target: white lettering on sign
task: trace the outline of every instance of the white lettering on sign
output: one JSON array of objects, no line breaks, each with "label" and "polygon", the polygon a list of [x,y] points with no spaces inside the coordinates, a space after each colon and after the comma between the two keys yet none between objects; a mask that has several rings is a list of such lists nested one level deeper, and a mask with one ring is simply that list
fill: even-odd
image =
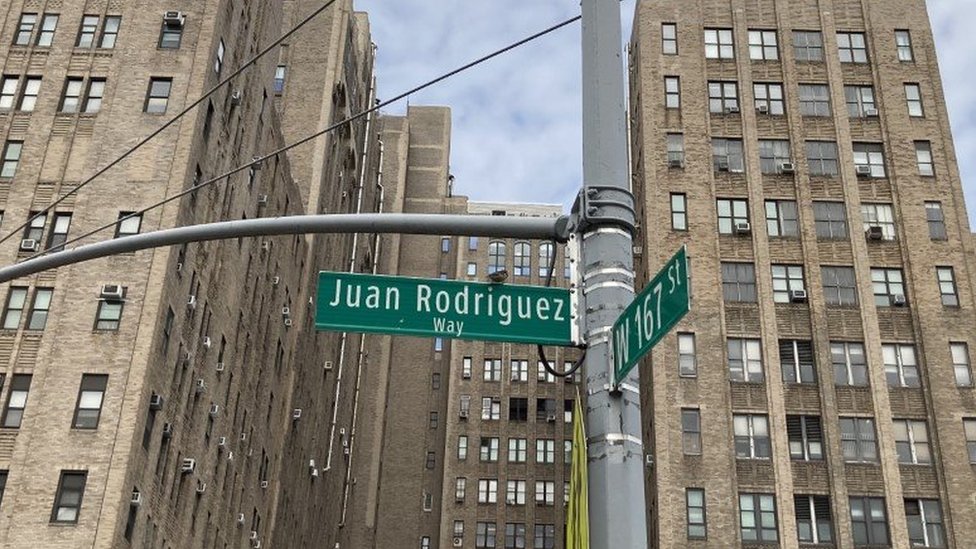
[{"label": "white lettering on sign", "polygon": [[[366,285],[366,291],[365,308],[370,309],[385,309],[398,310],[400,306],[400,298],[399,289],[392,287],[387,287],[384,292],[379,286],[371,285]],[[363,289],[362,285],[347,285],[345,289],[345,298],[343,301],[342,281],[337,279],[334,298],[328,305],[334,307],[342,303],[343,307],[355,308],[359,308]],[[385,293],[385,302],[381,308],[380,299]]]}]

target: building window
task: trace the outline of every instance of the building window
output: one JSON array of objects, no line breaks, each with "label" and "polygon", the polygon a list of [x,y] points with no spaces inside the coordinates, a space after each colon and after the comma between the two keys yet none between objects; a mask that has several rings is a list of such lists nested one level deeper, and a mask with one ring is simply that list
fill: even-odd
[{"label": "building window", "polygon": [[941,202],[925,202],[926,215],[929,231],[930,239],[935,240],[947,240],[947,234],[944,215],[942,210],[942,206]]},{"label": "building window", "polygon": [[87,471],[62,471],[54,502],[54,507],[52,513],[51,522],[72,523],[77,523],[85,487],[87,475]]},{"label": "building window", "polygon": [[539,277],[547,277],[551,276],[552,269],[555,265],[554,262],[555,258],[554,251],[554,247],[552,242],[544,242],[539,244]]},{"label": "building window", "polygon": [[450,245],[451,241],[450,237],[442,237],[441,239],[441,243],[440,250],[442,253],[446,253],[450,251]]},{"label": "building window", "polygon": [[140,232],[142,217],[141,213],[138,214],[134,212],[119,212],[118,221],[116,225],[116,230],[115,237],[117,238],[134,235]]},{"label": "building window", "polygon": [[754,83],[754,94],[755,108],[760,114],[781,115],[785,113],[784,97],[782,84],[776,83]]},{"label": "building window", "polygon": [[841,433],[842,452],[846,462],[866,462],[875,463],[878,459],[876,437],[874,427],[874,420],[870,418],[847,418],[841,417],[839,421]]},{"label": "building window", "polygon": [[41,24],[40,31],[37,38],[36,45],[43,47],[48,47],[52,45],[54,36],[59,18],[59,14],[44,14]]},{"label": "building window", "polygon": [[32,112],[35,108],[40,89],[42,78],[29,76],[25,80],[24,88],[19,100],[18,106],[18,110],[25,112]]},{"label": "building window", "polygon": [[924,115],[922,99],[919,84],[915,83],[907,83],[904,85],[909,117],[923,117]]},{"label": "building window", "polygon": [[287,72],[287,65],[277,65],[274,76],[273,86],[273,90],[276,95],[282,95],[285,85]]},{"label": "building window", "polygon": [[528,378],[528,360],[521,360],[513,359],[511,362],[511,371],[510,380],[513,382],[527,382]]},{"label": "building window", "polygon": [[849,117],[854,118],[861,118],[869,116],[877,116],[878,112],[875,101],[874,91],[872,86],[845,86],[844,91]]},{"label": "building window", "polygon": [[794,302],[794,292],[805,292],[803,269],[801,265],[771,265],[773,288],[774,302],[779,303],[789,303]]},{"label": "building window", "polygon": [[868,386],[866,355],[863,344],[856,342],[830,342],[832,364],[834,369],[835,384],[841,386]]},{"label": "building window", "polygon": [[[433,470],[436,465],[436,456],[435,452],[430,451],[426,453],[426,459],[425,468],[429,470]],[[261,476],[264,477],[263,473]]]},{"label": "building window", "polygon": [[697,377],[697,364],[695,344],[695,335],[692,333],[678,333],[677,338],[679,373],[680,377]]},{"label": "building window", "polygon": [[664,80],[665,84],[665,106],[669,109],[680,109],[680,79],[676,76],[665,76]]},{"label": "building window", "polygon": [[[555,383],[555,376],[546,368],[546,364],[541,361],[537,361],[537,381],[541,383]],[[549,368],[554,368],[554,362],[550,361],[548,364]]]},{"label": "building window", "polygon": [[572,464],[572,457],[573,441],[568,439],[563,441],[564,449],[563,453],[564,459],[564,464],[568,465]]},{"label": "building window", "polygon": [[823,450],[823,435],[819,416],[787,416],[787,432],[791,459],[803,461],[818,461],[824,459]]},{"label": "building window", "polygon": [[850,497],[849,502],[850,506],[854,546],[871,545],[881,545],[885,546],[889,545],[889,540],[884,499],[876,497]]},{"label": "building window", "polygon": [[484,359],[484,370],[483,377],[484,381],[501,381],[501,359],[492,359]]},{"label": "building window", "polygon": [[776,542],[778,538],[776,517],[775,498],[770,494],[739,494],[740,532],[743,543],[764,542]]},{"label": "building window", "polygon": [[899,463],[906,464],[931,464],[932,460],[926,423],[921,420],[912,420],[894,419],[893,423],[897,454]]},{"label": "building window", "polygon": [[65,113],[77,113],[80,109],[84,83],[82,78],[69,77],[66,81],[65,89],[63,94],[59,111]]},{"label": "building window", "polygon": [[701,423],[700,420],[700,410],[688,408],[681,410],[682,445],[684,455],[702,455]]},{"label": "building window", "polygon": [[820,495],[794,495],[794,505],[797,527],[798,540],[802,543],[832,543],[832,525],[830,504],[828,496]]},{"label": "building window", "polygon": [[555,546],[555,525],[549,524],[535,524],[534,533],[535,542],[534,547],[538,549],[553,549]]},{"label": "building window", "polygon": [[804,383],[813,384],[817,383],[813,353],[812,342],[796,340],[779,340],[779,353],[784,383]]},{"label": "building window", "polygon": [[[429,536],[423,536],[421,539],[420,549],[430,549],[430,543],[431,541]],[[425,494],[425,502],[427,498],[431,494]],[[430,509],[425,507],[425,510],[430,510]]]},{"label": "building window", "polygon": [[555,499],[555,481],[536,481],[536,489],[535,500],[537,505],[541,505],[550,506],[554,505]]},{"label": "building window", "polygon": [[838,152],[836,142],[812,141],[806,141],[806,151],[810,172],[810,176],[835,177],[838,175]]},{"label": "building window", "polygon": [[89,48],[93,47],[97,28],[99,20],[99,17],[95,15],[85,15],[83,17],[76,43],[76,47],[83,48]]},{"label": "building window", "polygon": [[825,84],[799,84],[799,99],[801,115],[806,116],[828,117],[831,116],[829,87]]},{"label": "building window", "polygon": [[931,147],[931,143],[928,141],[916,141],[914,142],[918,171],[920,176],[934,176],[934,164]]},{"label": "building window", "polygon": [[767,140],[761,139],[759,142],[759,149],[761,173],[766,174],[775,174],[788,173],[784,168],[784,164],[792,164],[791,148],[789,140]]},{"label": "building window", "polygon": [[871,278],[876,307],[886,307],[894,305],[900,300],[900,304],[906,304],[904,278],[901,269],[887,268],[871,268]]},{"label": "building window", "polygon": [[19,84],[19,77],[4,75],[0,84],[0,109],[5,110],[9,110],[13,108]]},{"label": "building window", "polygon": [[669,168],[683,168],[685,156],[684,151],[684,143],[683,134],[679,133],[669,133],[666,135],[667,145],[667,159]]},{"label": "building window", "polygon": [[11,287],[8,293],[7,302],[4,314],[3,329],[10,330],[16,330],[19,326],[23,311],[26,305],[26,300],[28,289],[25,287]]},{"label": "building window", "polygon": [[509,421],[523,422],[527,421],[528,415],[528,399],[524,397],[511,397],[509,400]]},{"label": "building window", "polygon": [[847,227],[846,212],[844,203],[840,202],[821,202],[815,201],[813,204],[816,234],[818,239],[847,239]]},{"label": "building window", "polygon": [[119,329],[121,316],[125,301],[119,300],[100,299],[98,303],[96,314],[95,330],[104,331],[116,331]]},{"label": "building window", "polygon": [[918,367],[914,346],[902,344],[882,344],[882,352],[885,368],[886,379],[889,387],[919,387],[920,383]]},{"label": "building window", "polygon": [[954,271],[952,267],[936,267],[937,279],[939,286],[942,304],[945,306],[956,307],[960,306],[954,277]]},{"label": "building window", "polygon": [[737,225],[748,223],[748,207],[746,199],[720,199],[716,200],[719,234],[733,234]]},{"label": "building window", "polygon": [[121,22],[121,16],[106,16],[99,42],[99,48],[108,49],[114,48],[116,43]]},{"label": "building window", "polygon": [[750,58],[754,60],[778,60],[777,34],[775,30],[748,30],[749,42]]},{"label": "building window", "polygon": [[910,62],[914,60],[910,31],[906,30],[895,30],[895,40],[897,51],[899,61],[906,62]]},{"label": "building window", "polygon": [[662,23],[662,53],[666,55],[678,55],[677,28],[675,23]]},{"label": "building window", "polygon": [[712,113],[735,113],[739,112],[739,106],[737,94],[737,84],[734,82],[724,82],[708,81],[709,105],[709,111]]},{"label": "building window", "polygon": [[950,351],[952,359],[956,385],[962,387],[969,387],[973,386],[968,349],[968,344],[955,342],[950,344]]},{"label": "building window", "polygon": [[494,549],[496,546],[496,523],[478,522],[476,526],[476,549]]},{"label": "building window", "polygon": [[873,178],[882,178],[886,176],[883,148],[880,143],[853,143],[855,169],[860,168]]},{"label": "building window", "polygon": [[466,276],[473,277],[477,275],[477,263],[473,262],[468,262],[466,269]]},{"label": "building window", "polygon": [[838,52],[841,63],[867,63],[868,59],[866,41],[864,33],[856,32],[837,32]]},{"label": "building window", "polygon": [[465,499],[466,491],[466,477],[457,477],[455,484],[455,501],[462,501]]},{"label": "building window", "polygon": [[161,28],[158,46],[161,49],[180,49],[182,34],[184,23],[183,21],[168,21],[164,20]]},{"label": "building window", "polygon": [[144,112],[154,114],[163,114],[166,112],[172,85],[172,78],[151,78],[148,89]]},{"label": "building window", "polygon": [[500,420],[500,407],[501,403],[500,398],[484,397],[482,400],[482,420]]},{"label": "building window", "polygon": [[508,505],[525,505],[526,497],[526,480],[507,480],[506,503]]},{"label": "building window", "polygon": [[940,504],[938,500],[932,499],[906,499],[904,503],[910,543],[911,547],[924,547],[939,548],[946,547],[946,540]]},{"label": "building window", "polygon": [[15,374],[12,378],[10,391],[8,395],[8,401],[3,416],[2,427],[7,428],[19,428],[21,425],[32,379],[31,374]]},{"label": "building window", "polygon": [[501,440],[497,437],[480,437],[480,443],[479,460],[483,462],[495,462],[498,460],[499,442]]},{"label": "building window", "polygon": [[46,249],[52,251],[61,251],[66,240],[70,225],[72,214],[63,212],[56,212],[53,217],[52,228],[48,236]]},{"label": "building window", "polygon": [[755,276],[755,269],[753,263],[743,263],[721,262],[722,269],[723,291],[725,301],[730,302],[756,302],[757,298]]},{"label": "building window", "polygon": [[466,460],[468,449],[468,435],[459,435],[458,439],[457,452],[457,458],[462,461]]},{"label": "building window", "polygon": [[706,510],[705,501],[705,493],[704,489],[698,488],[686,488],[686,495],[687,539],[707,539],[707,534]]},{"label": "building window", "polygon": [[3,155],[2,164],[0,164],[0,178],[13,178],[17,170],[23,146],[23,142],[19,141],[7,141],[4,148]]},{"label": "building window", "polygon": [[472,369],[472,361],[471,357],[462,357],[462,379],[470,379],[472,374],[471,375]]},{"label": "building window", "polygon": [[[892,208],[890,204],[862,204],[861,208],[863,223],[863,227],[866,233],[870,234],[872,230],[880,230],[882,240],[895,240],[896,236],[895,227]],[[872,229],[872,227],[878,227],[881,229]]]},{"label": "building window", "polygon": [[967,445],[967,449],[969,457],[969,462],[972,464],[976,464],[976,418],[967,418],[963,420],[965,437]]},{"label": "building window", "polygon": [[524,523],[506,523],[506,549],[525,548],[526,527]]},{"label": "building window", "polygon": [[685,193],[671,193],[670,197],[671,211],[671,222],[673,230],[688,231],[687,216],[687,198]]},{"label": "building window", "polygon": [[744,161],[742,139],[712,138],[713,160],[713,167],[716,172],[725,172],[742,173],[744,170]]},{"label": "building window", "polygon": [[37,21],[37,13],[22,13],[18,25],[13,44],[26,46],[30,44],[32,34]]},{"label": "building window", "polygon": [[767,232],[768,236],[773,237],[798,237],[798,212],[796,202],[791,200],[766,200],[765,205]]},{"label": "building window", "polygon": [[547,439],[536,439],[536,450],[535,454],[536,458],[536,463],[549,464],[555,463],[555,441]]},{"label": "building window", "polygon": [[516,242],[514,246],[513,276],[531,276],[531,246],[526,242]]},{"label": "building window", "polygon": [[98,426],[103,399],[107,384],[108,375],[83,374],[82,378],[72,426],[77,429],[96,429]]},{"label": "building window", "polygon": [[704,29],[705,57],[708,59],[734,59],[733,36],[732,29]]},{"label": "building window", "polygon": [[33,300],[28,315],[28,319],[26,329],[31,330],[42,330],[45,328],[51,304],[51,300],[53,292],[53,288],[37,288],[34,293]]},{"label": "building window", "polygon": [[488,250],[488,262],[487,266],[489,275],[506,269],[506,243],[499,241],[493,241],[489,243]]},{"label": "building window", "polygon": [[508,455],[508,463],[525,463],[527,459],[527,439],[523,438],[509,438]]},{"label": "building window", "polygon": [[430,429],[434,430],[437,429],[439,420],[438,413],[439,412],[433,411],[429,413],[429,420],[428,424]]},{"label": "building window", "polygon": [[792,31],[795,60],[800,62],[807,61],[811,61],[816,62],[823,61],[823,39],[820,31]]},{"label": "building window", "polygon": [[841,267],[825,266],[821,268],[823,289],[827,305],[849,306],[853,306],[857,305],[857,295],[854,270],[852,267]]},{"label": "building window", "polygon": [[728,366],[730,374],[730,380],[736,382],[745,382],[760,383],[764,380],[760,339],[747,339],[731,338],[727,340],[728,360]]},{"label": "building window", "polygon": [[218,43],[214,64],[214,71],[218,76],[222,69],[226,49],[225,48],[225,44],[223,39],[221,38]]},{"label": "building window", "polygon": [[753,414],[733,414],[734,438],[736,457],[740,459],[767,459],[771,457],[771,449],[767,417],[763,415]]},{"label": "building window", "polygon": [[89,114],[94,114],[100,112],[105,89],[106,80],[102,78],[94,78],[89,81],[87,93],[85,97],[84,104],[82,112]]}]

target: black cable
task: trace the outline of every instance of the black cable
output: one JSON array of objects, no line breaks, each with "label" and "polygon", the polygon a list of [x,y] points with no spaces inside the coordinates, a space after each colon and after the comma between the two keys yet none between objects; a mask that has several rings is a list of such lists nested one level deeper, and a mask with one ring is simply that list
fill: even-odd
[{"label": "black cable", "polygon": [[314,11],[294,27],[274,41],[243,64],[235,71],[227,76],[196,100],[132,147],[120,156],[57,199],[46,207],[30,216],[27,221],[0,239],[0,243],[5,242],[30,224],[36,217],[45,216],[52,209],[100,176],[121,162],[176,122],[242,72],[285,40],[318,15],[334,4],[338,0],[328,0],[324,5]]},{"label": "black cable", "polygon": [[[552,32],[579,20],[581,16],[571,18],[453,70],[386,101],[379,102],[374,106],[288,145],[282,147],[263,156],[255,157],[252,161],[232,169],[220,175],[200,183],[172,196],[96,229],[57,245],[61,248],[115,226],[128,219],[142,215],[150,210],[160,207],[174,200],[248,169],[280,154],[313,140],[419,91],[522,45]],[[46,249],[33,254],[25,259],[30,259],[49,253],[50,249]]]},{"label": "black cable", "polygon": [[[563,372],[556,371],[549,363],[547,359],[542,345],[537,345],[537,349],[538,355],[546,371],[552,375],[563,378],[572,376],[582,365],[585,360],[586,352],[586,346],[582,347],[583,352],[571,368]],[[552,280],[555,264],[555,260],[557,245],[556,240],[551,242],[552,248],[545,286],[550,288]]]}]

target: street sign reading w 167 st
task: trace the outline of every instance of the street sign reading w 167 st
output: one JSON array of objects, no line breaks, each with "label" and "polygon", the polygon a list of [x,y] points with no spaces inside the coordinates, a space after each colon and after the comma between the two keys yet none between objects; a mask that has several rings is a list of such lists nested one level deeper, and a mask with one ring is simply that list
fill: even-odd
[{"label": "street sign reading w 167 st", "polygon": [[331,272],[321,271],[319,275],[316,318],[316,329],[328,330],[527,343],[546,345],[571,345],[573,317],[571,295],[568,289],[511,284],[492,284],[476,282]]},{"label": "street sign reading w 167 st", "polygon": [[652,347],[690,310],[690,274],[687,260],[686,247],[682,246],[626,309],[615,323],[612,332],[615,383],[619,383]]}]

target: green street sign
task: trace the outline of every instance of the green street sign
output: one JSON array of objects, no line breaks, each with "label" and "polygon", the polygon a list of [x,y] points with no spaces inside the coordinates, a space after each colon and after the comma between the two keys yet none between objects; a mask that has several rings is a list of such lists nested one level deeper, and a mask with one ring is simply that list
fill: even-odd
[{"label": "green street sign", "polygon": [[510,342],[549,345],[571,345],[572,317],[570,291],[562,288],[375,275],[320,271],[319,276],[316,317],[316,329],[325,330]]},{"label": "green street sign", "polygon": [[615,382],[619,383],[633,368],[646,353],[690,310],[690,274],[686,251],[687,247],[683,246],[654,277],[641,293],[637,295],[615,323],[612,330],[613,357]]}]

